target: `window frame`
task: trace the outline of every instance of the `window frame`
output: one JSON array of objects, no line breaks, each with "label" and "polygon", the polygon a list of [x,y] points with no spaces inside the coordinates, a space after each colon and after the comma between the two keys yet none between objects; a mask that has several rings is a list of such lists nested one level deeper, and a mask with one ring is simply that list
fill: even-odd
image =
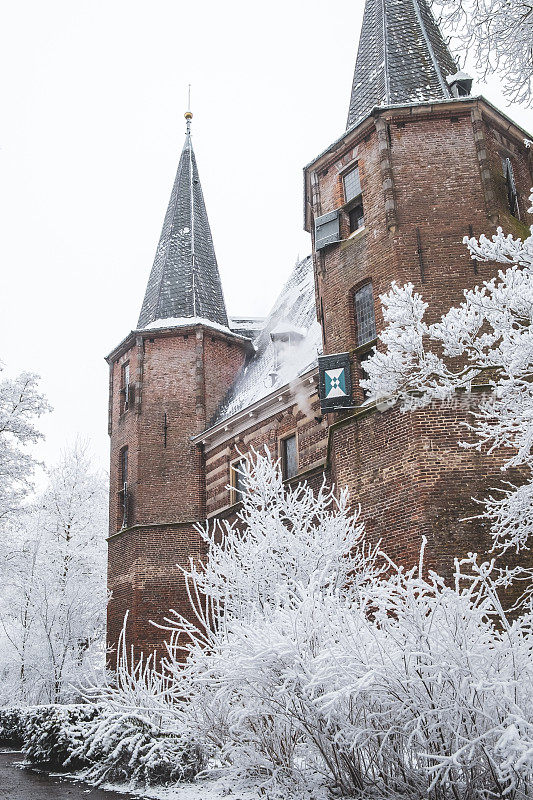
[{"label": "window frame", "polygon": [[[120,364],[120,415],[124,414],[130,409],[131,379],[131,374],[130,359]],[[126,382],[126,376],[128,380]]]},{"label": "window frame", "polygon": [[129,449],[128,445],[124,445],[119,452],[119,476],[117,500],[118,500],[118,514],[117,525],[119,531],[129,526],[130,521],[129,518],[130,512],[128,470],[129,472]]},{"label": "window frame", "polygon": [[[343,205],[347,206],[360,197],[362,197],[363,192],[362,191],[360,174],[359,163],[357,159],[345,167],[340,174],[342,189]],[[359,188],[361,190],[356,194],[349,198],[347,197],[346,186],[346,178],[355,171],[357,171]]]},{"label": "window frame", "polygon": [[[365,228],[365,221],[363,197],[361,193],[352,200],[346,208],[346,213],[348,220],[348,228],[349,238],[353,237],[357,233]],[[360,206],[362,214],[361,215],[362,222],[357,227],[352,229],[351,224],[351,216],[353,212]]]},{"label": "window frame", "polygon": [[120,483],[123,486],[124,483],[128,483],[129,452],[129,449],[128,445],[124,445],[124,446],[120,448],[119,455],[119,461]]},{"label": "window frame", "polygon": [[[372,279],[370,278],[352,288],[351,295],[351,317],[354,333],[355,349],[356,353],[362,353],[375,344],[377,340],[376,310]],[[357,316],[357,307],[356,298],[358,293],[368,286],[370,286],[372,295],[372,306],[374,314],[374,336],[366,341],[359,343],[358,336],[359,326]]]},{"label": "window frame", "polygon": [[230,461],[229,465],[230,477],[229,486],[230,484],[230,505],[233,505],[238,502],[242,502],[242,498],[238,495],[247,493],[238,487],[237,478],[238,474],[235,468],[237,464],[244,462],[248,456],[242,455]]},{"label": "window frame", "polygon": [[[299,441],[298,432],[296,429],[279,437],[278,442],[278,451],[280,455],[282,477],[284,481],[288,481],[296,477],[299,473]],[[295,444],[295,461],[296,461],[294,474],[290,475],[287,474],[287,463],[286,442],[294,438]]]},{"label": "window frame", "polygon": [[[506,196],[507,206],[512,216],[521,221],[520,211],[519,195],[516,183],[516,178],[511,156],[506,153],[500,153],[502,168],[506,191]],[[511,204],[511,198],[515,201]]]}]

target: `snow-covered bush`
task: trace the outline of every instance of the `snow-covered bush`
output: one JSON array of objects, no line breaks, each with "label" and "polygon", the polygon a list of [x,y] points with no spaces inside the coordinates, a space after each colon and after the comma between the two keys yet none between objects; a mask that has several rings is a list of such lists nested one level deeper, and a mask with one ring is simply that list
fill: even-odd
[{"label": "snow-covered bush", "polygon": [[152,657],[135,659],[126,646],[127,616],[119,639],[117,657],[117,669],[111,680],[84,689],[87,699],[100,709],[97,718],[83,726],[83,743],[72,753],[71,760],[79,759],[91,765],[85,775],[86,779],[98,785],[105,782],[126,782],[133,785],[147,786],[193,779],[206,765],[205,750],[186,722],[182,711],[183,699],[175,699],[176,687],[171,679],[155,669]]},{"label": "snow-covered bush", "polygon": [[449,585],[421,564],[409,571],[396,566],[380,550],[365,543],[362,525],[348,511],[348,496],[343,492],[337,497],[325,487],[315,495],[307,485],[288,490],[269,455],[255,457],[245,468],[248,491],[237,524],[202,531],[210,554],[205,565],[191,563],[185,575],[195,620],[171,612],[166,623],[170,636],[166,662],[155,669],[151,660],[134,663],[128,657],[123,632],[115,681],[92,690],[93,700],[104,705],[105,714],[86,726],[81,756],[95,761],[88,774],[94,780],[134,780],[141,784],[161,780],[189,779],[204,766],[206,753],[224,766],[233,781],[251,780],[273,797],[328,789],[345,796],[447,800],[486,800],[490,797],[525,798],[533,780],[533,636],[530,610],[509,620],[498,598],[493,563],[480,562],[474,554],[456,566],[455,584]]},{"label": "snow-covered bush", "polygon": [[28,710],[21,707],[4,707],[0,709],[0,743],[15,746],[22,746],[25,736],[25,727],[26,717]]},{"label": "snow-covered bush", "polygon": [[77,768],[86,765],[82,756],[72,756],[73,752],[77,750],[83,742],[82,724],[94,719],[100,711],[96,705],[78,705],[53,705],[32,707],[25,713],[24,738],[23,753],[29,761],[56,769],[63,769],[68,759],[70,767]]},{"label": "snow-covered bush", "polygon": [[[268,457],[258,457],[246,476],[249,489],[238,525],[204,532],[211,554],[203,570],[192,564],[187,575],[190,596],[197,615],[197,626],[176,614],[168,619],[175,636],[169,647],[167,670],[175,685],[166,682],[163,703],[172,703],[176,716],[210,746],[235,776],[250,775],[270,788],[324,783],[347,795],[470,798],[526,795],[533,773],[533,642],[530,613],[509,622],[498,599],[491,562],[479,564],[474,556],[456,566],[456,585],[448,586],[435,574],[425,575],[422,565],[407,572],[364,543],[362,527],[347,512],[346,494],[337,499],[324,489],[315,497],[306,485],[286,492],[280,475]],[[186,654],[185,666],[177,659]]]},{"label": "snow-covered bush", "polygon": [[201,748],[180,734],[162,728],[145,713],[129,711],[112,711],[108,710],[99,718],[88,724],[83,725],[83,744],[74,751],[71,762],[78,759],[91,765],[84,775],[86,779],[98,785],[105,782],[115,782],[146,786],[166,784],[183,780],[190,782],[205,764]]}]

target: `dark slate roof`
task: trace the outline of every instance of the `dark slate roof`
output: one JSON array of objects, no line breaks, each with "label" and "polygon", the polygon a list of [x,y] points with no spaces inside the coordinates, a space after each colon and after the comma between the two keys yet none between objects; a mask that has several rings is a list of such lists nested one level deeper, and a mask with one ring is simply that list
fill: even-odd
[{"label": "dark slate roof", "polygon": [[208,320],[227,327],[228,321],[213,242],[190,134],[187,133],[154,261],[141,310],[137,327],[141,330],[157,320],[168,319],[196,318]]},{"label": "dark slate roof", "polygon": [[348,129],[369,114],[373,107],[450,98],[451,94],[446,81],[446,77],[457,72],[456,65],[425,0],[366,0],[364,15],[353,81],[347,125]]},{"label": "dark slate roof", "polygon": [[[214,425],[244,409],[291,382],[317,363],[317,356],[321,349],[321,330],[316,318],[315,296],[312,257],[308,256],[297,263],[270,313],[264,321],[261,331],[254,342],[256,351],[238,377],[211,423]],[[274,342],[271,334],[281,331],[294,332],[293,343]]]}]

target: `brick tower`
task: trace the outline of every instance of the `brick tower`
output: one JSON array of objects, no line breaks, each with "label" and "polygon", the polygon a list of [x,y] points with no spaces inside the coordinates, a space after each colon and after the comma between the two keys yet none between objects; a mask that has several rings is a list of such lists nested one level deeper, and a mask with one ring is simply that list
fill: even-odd
[{"label": "brick tower", "polygon": [[205,428],[243,364],[251,341],[230,331],[210,228],[190,134],[191,115],[188,111],[186,137],[137,326],[107,357],[110,369],[109,431],[111,439],[108,585],[113,597],[108,613],[108,644],[115,647],[126,611],[130,611],[128,639],[149,653],[157,647],[161,653],[163,636],[149,621],[162,619],[170,607],[186,610],[188,600],[177,565],[202,556],[200,540],[194,525],[206,519],[203,451],[191,442],[191,437]]},{"label": "brick tower", "polygon": [[331,478],[339,486],[349,486],[353,498],[361,505],[367,530],[398,560],[413,564],[423,535],[427,536],[430,561],[445,574],[453,567],[453,555],[486,549],[487,539],[477,523],[461,523],[461,519],[480,512],[470,498],[485,496],[487,489],[502,482],[498,461],[457,446],[466,435],[462,424],[470,412],[459,403],[453,408],[430,408],[412,414],[366,406],[359,384],[366,359],[382,326],[379,295],[389,290],[391,281],[411,282],[427,301],[433,320],[462,298],[463,290],[495,275],[495,265],[473,262],[462,242],[464,236],[494,233],[498,224],[508,233],[524,236],[528,193],[532,178],[524,138],[527,134],[481,97],[470,97],[471,79],[457,69],[425,0],[367,0],[353,82],[346,132],[305,168],[305,228],[312,233],[318,316],[322,326],[324,354],[349,352],[354,387],[351,410],[328,413]]}]

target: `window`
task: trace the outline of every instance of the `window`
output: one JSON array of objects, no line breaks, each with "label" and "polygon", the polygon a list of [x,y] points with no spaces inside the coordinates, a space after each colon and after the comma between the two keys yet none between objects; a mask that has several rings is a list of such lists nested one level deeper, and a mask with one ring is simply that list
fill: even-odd
[{"label": "window", "polygon": [[356,342],[358,347],[373,341],[377,337],[376,329],[372,283],[368,283],[355,292],[354,300],[356,323]]},{"label": "window", "polygon": [[298,463],[297,440],[296,435],[294,434],[281,440],[281,450],[282,472],[284,479],[289,479],[295,476],[298,471]]},{"label": "window", "polygon": [[127,411],[129,407],[131,399],[130,382],[130,366],[128,361],[127,363],[123,364],[121,368],[121,414]]},{"label": "window", "polygon": [[121,483],[123,484],[127,483],[128,477],[128,446],[121,448],[120,455],[120,467]]},{"label": "window", "polygon": [[347,203],[361,194],[361,188],[359,176],[359,170],[357,166],[354,169],[344,175],[343,179],[345,202]]},{"label": "window", "polygon": [[118,527],[123,528],[127,527],[129,523],[129,504],[130,502],[128,484],[128,447],[126,446],[120,450],[119,477],[119,490],[118,497],[119,501],[118,516]]},{"label": "window", "polygon": [[364,226],[364,216],[363,209],[362,198],[359,198],[359,201],[350,209],[348,213],[349,221],[349,226],[350,234],[358,230]]},{"label": "window", "polygon": [[230,480],[231,478],[231,502],[233,503],[238,502],[247,491],[247,484],[244,472],[246,463],[246,458],[243,457],[231,465]]},{"label": "window", "polygon": [[503,173],[505,178],[507,190],[507,198],[510,210],[515,217],[520,218],[518,199],[518,197],[512,164],[509,158],[504,157],[502,160]]}]

